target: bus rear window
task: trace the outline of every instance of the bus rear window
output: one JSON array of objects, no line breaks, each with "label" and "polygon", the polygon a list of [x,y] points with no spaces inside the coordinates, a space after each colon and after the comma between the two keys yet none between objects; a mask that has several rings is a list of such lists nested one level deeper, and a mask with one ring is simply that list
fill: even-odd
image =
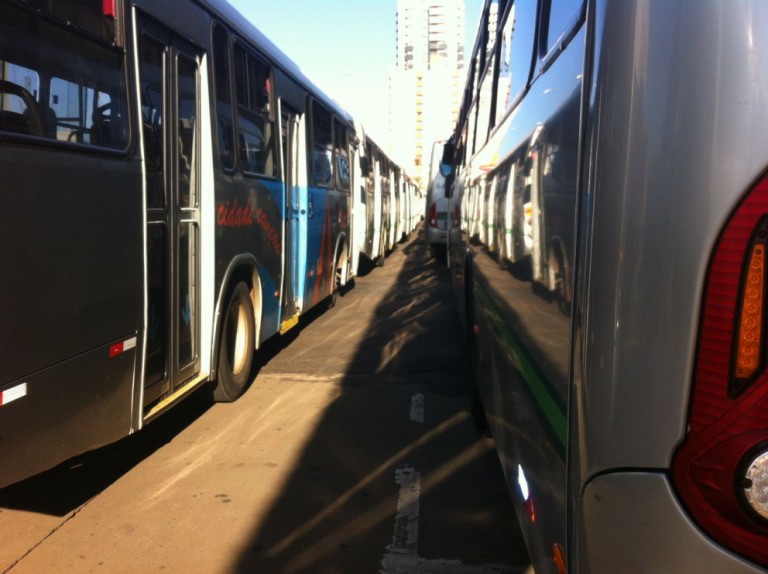
[{"label": "bus rear window", "polygon": [[0,6],[0,135],[29,136],[62,142],[109,148],[123,149],[128,143],[127,103],[123,53],[69,27],[55,23],[17,6],[5,4]]}]

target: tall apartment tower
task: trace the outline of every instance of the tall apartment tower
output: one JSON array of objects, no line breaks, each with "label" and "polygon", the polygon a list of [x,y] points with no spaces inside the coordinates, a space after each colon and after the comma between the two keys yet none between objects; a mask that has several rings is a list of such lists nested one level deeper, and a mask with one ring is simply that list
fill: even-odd
[{"label": "tall apartment tower", "polygon": [[393,154],[424,187],[428,182],[428,165],[433,141],[449,137],[459,106],[465,77],[464,60],[465,14],[464,0],[397,0],[397,67],[390,79],[390,140],[394,147]]}]

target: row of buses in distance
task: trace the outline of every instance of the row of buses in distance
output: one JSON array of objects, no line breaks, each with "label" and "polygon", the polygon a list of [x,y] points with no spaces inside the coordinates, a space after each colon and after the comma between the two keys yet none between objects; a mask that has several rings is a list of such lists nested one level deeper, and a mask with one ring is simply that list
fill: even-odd
[{"label": "row of buses in distance", "polygon": [[536,573],[654,572],[739,573],[766,571],[768,560],[768,262],[768,4],[762,1],[636,0],[485,0],[458,120],[442,159],[448,166],[447,247],[453,283],[473,362],[474,412],[478,424],[493,436]]},{"label": "row of buses in distance", "polygon": [[1,273],[0,282],[0,487],[83,452],[130,434],[209,381],[217,401],[233,401],[246,389],[255,352],[266,339],[293,328],[302,314],[317,305],[332,302],[336,292],[357,273],[362,257],[380,265],[393,246],[414,229],[423,212],[423,198],[414,183],[355,123],[264,36],[223,0],[0,0],[0,159],[5,207],[0,211]]}]

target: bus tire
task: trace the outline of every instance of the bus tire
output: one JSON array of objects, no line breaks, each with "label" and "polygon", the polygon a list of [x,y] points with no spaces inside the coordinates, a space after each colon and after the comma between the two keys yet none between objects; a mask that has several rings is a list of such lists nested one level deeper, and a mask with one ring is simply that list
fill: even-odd
[{"label": "bus tire", "polygon": [[241,396],[247,387],[250,377],[254,354],[255,342],[255,326],[253,305],[249,287],[243,282],[239,282],[232,291],[223,319],[222,329],[219,341],[218,370],[217,382],[213,390],[213,399],[217,402],[232,402]]},{"label": "bus tire", "polygon": [[326,309],[330,310],[335,307],[342,282],[343,270],[340,263],[338,253],[334,261],[334,269],[332,277],[331,293],[326,299]]}]

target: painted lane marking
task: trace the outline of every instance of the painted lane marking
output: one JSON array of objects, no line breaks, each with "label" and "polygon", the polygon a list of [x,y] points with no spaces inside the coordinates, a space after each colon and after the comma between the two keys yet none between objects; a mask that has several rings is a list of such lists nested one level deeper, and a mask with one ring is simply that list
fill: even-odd
[{"label": "painted lane marking", "polygon": [[516,568],[506,565],[489,564],[483,565],[464,565],[460,560],[424,559],[418,556],[419,508],[419,497],[421,489],[421,474],[411,466],[401,465],[395,471],[395,482],[400,486],[392,545],[388,546],[381,562],[380,574],[522,574],[526,568]]},{"label": "painted lane marking", "polygon": [[393,543],[390,547],[391,552],[402,555],[417,555],[418,539],[419,498],[421,485],[419,472],[415,471],[412,467],[401,465],[395,472],[395,482],[400,486],[395,521],[395,529],[393,539]]},{"label": "painted lane marking", "polygon": [[421,393],[416,393],[411,396],[410,417],[410,421],[422,423],[424,422],[424,395]]}]

